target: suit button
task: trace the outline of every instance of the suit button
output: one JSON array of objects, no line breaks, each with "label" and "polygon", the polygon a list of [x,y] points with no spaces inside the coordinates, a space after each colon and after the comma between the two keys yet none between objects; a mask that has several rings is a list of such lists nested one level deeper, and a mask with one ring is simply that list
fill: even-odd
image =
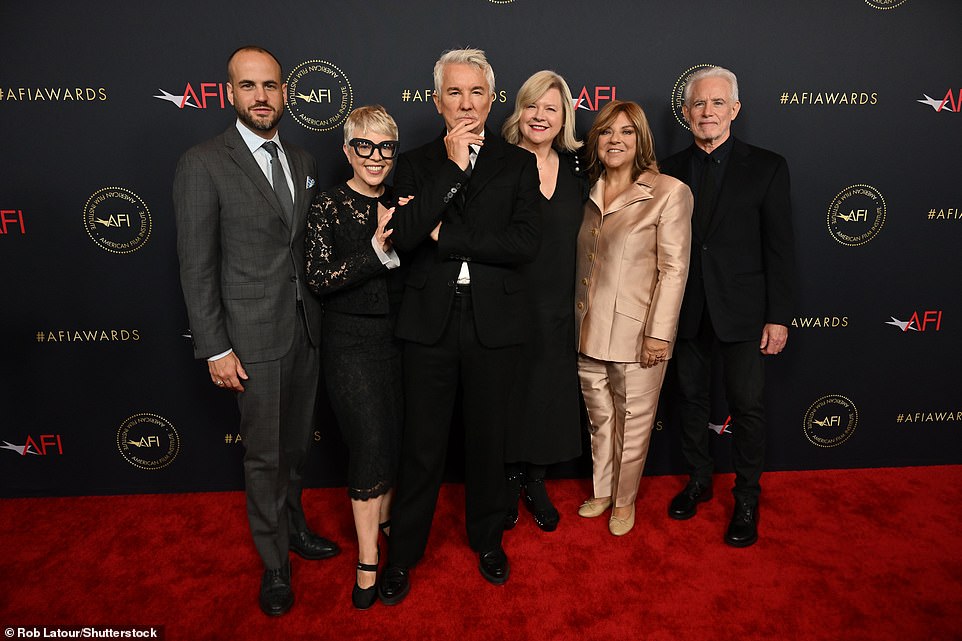
[{"label": "suit button", "polygon": [[708,250],[708,246],[707,244],[703,244],[702,247],[703,250]]},{"label": "suit button", "polygon": [[589,282],[588,278],[583,278],[581,282],[582,282],[582,284],[587,286]]},{"label": "suit button", "polygon": [[584,308],[584,303],[580,301],[577,304],[577,309],[579,310],[583,310]]},{"label": "suit button", "polygon": [[593,236],[597,236],[599,232],[600,231],[596,228],[591,229],[591,233]]},{"label": "suit button", "polygon": [[589,252],[587,256],[589,261],[593,261],[594,259],[594,253],[590,252]]}]

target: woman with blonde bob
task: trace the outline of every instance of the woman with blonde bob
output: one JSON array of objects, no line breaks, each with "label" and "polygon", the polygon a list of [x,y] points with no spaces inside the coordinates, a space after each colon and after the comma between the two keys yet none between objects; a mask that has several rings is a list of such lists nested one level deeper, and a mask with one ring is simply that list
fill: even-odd
[{"label": "woman with blonde bob", "polygon": [[689,188],[679,180],[659,173],[650,129],[642,108],[634,102],[612,101],[599,112],[588,135],[588,175],[592,185],[578,237],[575,309],[579,374],[590,425],[593,472],[593,495],[579,509],[579,515],[590,518],[600,516],[613,506],[608,529],[617,537],[628,533],[634,525],[636,497],[649,445],[658,399],[674,340],[688,272],[693,198]]},{"label": "woman with blonde bob", "polygon": [[576,152],[583,146],[574,133],[574,115],[570,90],[562,77],[553,71],[539,71],[530,77],[519,90],[514,111],[503,126],[503,139],[535,154],[540,179],[542,224],[542,241],[538,256],[523,268],[528,298],[531,330],[520,366],[520,382],[512,399],[512,423],[506,433],[506,465],[508,500],[505,528],[516,525],[522,486],[524,490],[524,504],[542,531],[556,530],[560,516],[548,497],[544,482],[547,465],[579,457],[581,450],[580,419],[576,354],[574,348],[573,282],[575,267],[575,248],[587,187]]},{"label": "woman with blonde bob", "polygon": [[387,534],[389,509],[397,472],[403,413],[400,346],[394,335],[394,322],[403,286],[398,269],[399,259],[391,245],[390,232],[383,229],[395,211],[391,190],[383,184],[390,172],[399,149],[397,124],[382,106],[376,105],[357,108],[345,120],[343,152],[354,174],[348,181],[317,194],[309,213],[306,238],[307,284],[322,300],[324,315],[322,326],[322,367],[330,401],[349,452],[348,485],[360,553],[352,599],[356,608],[367,609],[375,602],[379,528]]}]

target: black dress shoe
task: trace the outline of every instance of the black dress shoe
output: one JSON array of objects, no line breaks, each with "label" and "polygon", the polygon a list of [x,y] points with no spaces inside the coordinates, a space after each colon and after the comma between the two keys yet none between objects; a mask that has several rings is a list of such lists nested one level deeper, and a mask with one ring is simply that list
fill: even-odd
[{"label": "black dress shoe", "polygon": [[495,585],[502,585],[507,581],[510,573],[510,568],[507,557],[502,548],[497,549],[486,553],[481,554],[479,558],[479,569],[482,575],[486,580]]},{"label": "black dress shoe", "polygon": [[294,602],[294,596],[291,588],[290,575],[290,563],[281,568],[264,570],[260,589],[259,602],[260,607],[264,613],[270,616],[281,616],[290,610]]},{"label": "black dress shoe", "polygon": [[747,499],[736,498],[734,512],[724,539],[727,544],[734,547],[749,547],[758,540],[757,525],[759,516],[757,503]]},{"label": "black dress shoe", "polygon": [[677,495],[671,502],[668,509],[668,515],[672,518],[678,520],[685,520],[695,516],[697,509],[697,504],[711,499],[713,495],[712,486],[710,482],[706,484],[700,481],[690,479],[684,490]]},{"label": "black dress shoe", "polygon": [[394,605],[400,603],[407,595],[410,590],[409,570],[398,566],[390,565],[385,568],[378,587],[378,593],[381,601],[386,605]]},{"label": "black dress shoe", "polygon": [[543,478],[529,480],[526,484],[524,500],[526,508],[532,515],[539,528],[546,532],[550,532],[556,529],[561,516],[551,502],[546,491]]},{"label": "black dress shoe", "polygon": [[289,542],[290,550],[307,560],[317,560],[329,558],[337,555],[340,551],[339,546],[335,543],[306,529],[298,532],[291,531]]},{"label": "black dress shoe", "polygon": [[[352,593],[352,602],[355,608],[365,610],[370,608],[378,598],[377,584],[377,580],[375,577],[375,583],[367,588],[361,588],[356,580]],[[368,572],[377,572],[378,568],[378,564],[366,564],[359,561],[356,566],[357,570]]]},{"label": "black dress shoe", "polygon": [[507,492],[507,508],[504,521],[504,529],[509,530],[515,527],[519,519],[519,511],[518,506],[521,495],[521,491],[524,475],[520,471],[516,473],[508,474],[506,478]]}]

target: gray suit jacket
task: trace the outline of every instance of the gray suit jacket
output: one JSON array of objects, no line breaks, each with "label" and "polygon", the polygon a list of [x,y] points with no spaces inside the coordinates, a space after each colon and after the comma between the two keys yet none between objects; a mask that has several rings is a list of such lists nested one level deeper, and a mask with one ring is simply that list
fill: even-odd
[{"label": "gray suit jacket", "polygon": [[287,223],[272,188],[234,125],[226,132],[185,152],[177,166],[173,189],[181,278],[196,358],[206,358],[233,349],[242,363],[280,359],[291,348],[297,321],[297,290],[300,286],[311,342],[319,344],[320,306],[305,284],[304,242],[307,213],[316,191],[314,159],[305,151],[289,142],[284,142],[295,188],[293,228]]}]

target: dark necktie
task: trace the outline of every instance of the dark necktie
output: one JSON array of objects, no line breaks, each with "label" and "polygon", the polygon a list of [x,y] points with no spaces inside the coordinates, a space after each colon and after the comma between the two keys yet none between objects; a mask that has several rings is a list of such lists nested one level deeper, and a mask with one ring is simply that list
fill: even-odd
[{"label": "dark necktie", "polygon": [[284,214],[289,225],[293,225],[293,215],[294,207],[292,197],[283,168],[280,162],[278,152],[278,147],[276,143],[272,141],[264,142],[262,147],[271,155],[271,172],[274,191]]},{"label": "dark necktie", "polygon": [[[472,174],[477,158],[477,152],[473,146],[469,146],[469,163],[464,172],[469,179]],[[463,209],[466,202],[466,195],[467,185],[464,185],[459,191],[457,197],[457,201],[459,208]]]},{"label": "dark necktie", "polygon": [[468,167],[464,170],[466,174],[470,177],[473,171],[477,156],[477,152],[473,146],[469,146],[469,163]]},{"label": "dark necktie", "polygon": [[710,156],[705,156],[701,179],[699,183],[696,203],[694,209],[694,221],[698,228],[703,239],[706,235],[714,207],[714,203],[717,189],[717,169],[718,163]]}]

